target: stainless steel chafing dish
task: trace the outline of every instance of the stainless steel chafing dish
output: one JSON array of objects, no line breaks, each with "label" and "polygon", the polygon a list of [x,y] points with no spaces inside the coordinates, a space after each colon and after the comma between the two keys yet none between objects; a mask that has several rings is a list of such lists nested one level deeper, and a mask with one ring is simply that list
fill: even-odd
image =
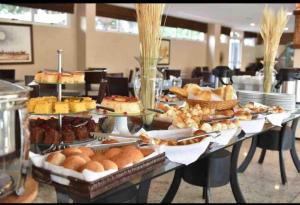
[{"label": "stainless steel chafing dish", "polygon": [[28,125],[26,114],[25,104],[29,97],[29,92],[31,88],[21,86],[6,81],[0,80],[0,198],[4,197],[14,192],[18,195],[22,195],[24,191],[24,184],[27,173],[28,163],[28,153],[30,147]]}]

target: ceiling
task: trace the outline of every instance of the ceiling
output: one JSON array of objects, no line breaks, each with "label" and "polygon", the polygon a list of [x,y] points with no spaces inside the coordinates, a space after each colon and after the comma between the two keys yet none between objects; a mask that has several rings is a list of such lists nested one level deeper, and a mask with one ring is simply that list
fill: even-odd
[{"label": "ceiling", "polygon": [[[210,23],[218,23],[222,25],[230,27],[237,30],[259,32],[259,26],[262,13],[265,4],[253,3],[224,3],[188,4],[179,4],[167,3],[165,10],[165,14],[182,18]],[[294,12],[295,4],[288,3],[274,4],[272,3],[267,5],[277,11],[281,6],[288,10],[288,12]],[[288,30],[284,32],[293,32],[295,19],[294,15],[290,15],[289,20],[287,26]],[[134,8],[134,4],[130,3],[119,3],[114,5],[131,8]],[[255,25],[251,27],[250,23],[254,23]]]}]

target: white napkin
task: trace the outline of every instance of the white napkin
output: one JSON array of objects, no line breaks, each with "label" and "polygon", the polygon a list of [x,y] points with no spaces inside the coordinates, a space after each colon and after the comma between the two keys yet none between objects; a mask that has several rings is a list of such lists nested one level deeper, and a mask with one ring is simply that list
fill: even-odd
[{"label": "white napkin", "polygon": [[[207,137],[200,142],[198,143],[187,145],[170,146],[162,145],[158,145],[154,146],[156,150],[160,153],[166,152],[165,153],[166,157],[171,161],[183,164],[188,165],[194,162],[204,153],[208,146],[211,140],[211,137]],[[147,133],[150,137],[155,138],[163,139],[172,138],[174,139],[183,137],[192,136],[193,133],[195,129],[191,128],[184,128],[184,129],[162,130],[155,130],[147,132]]]},{"label": "white napkin", "polygon": [[252,120],[240,120],[240,126],[242,129],[246,134],[251,133],[257,133],[261,131],[262,131],[263,128],[265,123],[265,116],[260,115],[256,118],[258,119]]},{"label": "white napkin", "polygon": [[239,129],[240,128],[233,128],[235,129],[230,129],[221,131],[221,135],[215,138],[212,138],[211,142],[218,143],[216,144],[223,145],[227,145],[229,142],[236,134]]},{"label": "white napkin", "polygon": [[271,124],[277,126],[281,126],[284,119],[288,118],[291,114],[292,113],[286,112],[281,112],[283,113],[278,113],[267,115],[266,117]]}]

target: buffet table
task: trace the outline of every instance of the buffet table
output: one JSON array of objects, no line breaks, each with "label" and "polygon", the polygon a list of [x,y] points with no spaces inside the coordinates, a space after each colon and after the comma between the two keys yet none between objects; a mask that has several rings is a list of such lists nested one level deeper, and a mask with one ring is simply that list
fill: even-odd
[{"label": "buffet table", "polygon": [[[126,183],[124,183],[116,188],[106,192],[91,200],[81,197],[80,194],[72,194],[68,192],[68,188],[54,183],[53,184],[56,190],[58,203],[63,202],[69,202],[69,199],[71,199],[75,202],[105,202],[105,198],[113,195],[117,193],[135,192],[137,196],[136,202],[141,203],[146,203],[151,180],[155,178],[175,170],[175,174],[173,180],[169,189],[162,200],[162,202],[166,203],[170,203],[174,198],[180,185],[182,168],[186,165],[172,162],[170,160],[166,159],[164,163],[156,169],[145,174],[136,175],[133,179]],[[201,159],[207,157],[212,154],[220,150],[232,147],[231,157],[230,178],[230,183],[233,194],[235,199],[237,203],[246,203],[244,197],[239,185],[238,176],[238,163],[239,152],[241,147],[244,140],[252,138],[275,127],[271,124],[265,124],[263,129],[261,132],[253,134],[246,134],[242,131],[238,134],[232,138],[228,144],[224,146],[209,146],[205,153],[198,159]],[[294,113],[284,120],[283,125],[281,129],[284,129],[288,122],[298,119],[300,116],[300,110],[296,110],[298,111]],[[299,159],[296,153],[295,146],[293,146],[292,155],[294,164],[300,173],[300,164]],[[138,189],[136,189],[136,185],[140,185]]]}]

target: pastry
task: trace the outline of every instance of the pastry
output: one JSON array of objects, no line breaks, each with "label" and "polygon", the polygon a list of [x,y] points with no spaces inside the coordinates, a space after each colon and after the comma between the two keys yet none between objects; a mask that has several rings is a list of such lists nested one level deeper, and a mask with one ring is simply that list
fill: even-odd
[{"label": "pastry", "polygon": [[62,137],[63,141],[66,143],[72,143],[76,138],[74,131],[70,128],[65,128],[64,130],[63,128]]},{"label": "pastry", "polygon": [[74,83],[85,83],[85,77],[84,72],[79,71],[75,71],[74,73],[73,71],[73,79]]},{"label": "pastry", "polygon": [[110,160],[106,159],[105,159],[101,161],[101,163],[103,166],[105,170],[116,169],[117,171],[118,167],[117,164],[114,162]]},{"label": "pastry", "polygon": [[251,113],[243,111],[239,111],[234,114],[237,119],[242,120],[251,120],[252,118],[252,117]]},{"label": "pastry", "polygon": [[79,127],[74,128],[76,139],[81,140],[83,140],[88,139],[90,135],[89,134],[88,129],[87,131],[87,127],[83,126]]},{"label": "pastry", "polygon": [[121,148],[111,148],[109,149],[104,152],[104,156],[109,159],[110,159],[119,154],[123,151],[122,150]]},{"label": "pastry", "polygon": [[114,139],[108,139],[103,141],[102,140],[102,144],[108,144],[119,143],[119,141]]},{"label": "pastry", "polygon": [[55,165],[59,166],[65,161],[66,157],[65,155],[60,152],[56,152],[49,154],[46,159],[46,161]]},{"label": "pastry", "polygon": [[69,104],[65,102],[55,102],[54,107],[54,112],[57,113],[69,113]]},{"label": "pastry", "polygon": [[75,154],[69,155],[69,157],[74,156],[80,156],[81,157],[87,162],[91,161],[91,158],[86,155],[87,154],[77,153],[79,154]]},{"label": "pastry", "polygon": [[224,99],[225,89],[224,87],[218,87],[220,88],[213,89],[212,92],[217,95],[217,96],[223,100]]},{"label": "pastry", "polygon": [[44,83],[57,83],[58,81],[58,73],[55,71],[45,71],[41,76],[41,82]]},{"label": "pastry", "polygon": [[155,151],[153,149],[149,148],[141,148],[140,150],[142,153],[144,157],[145,157],[153,153]]},{"label": "pastry", "polygon": [[92,156],[91,159],[91,160],[100,162],[108,158],[106,157],[101,153],[97,152],[99,153],[94,153],[96,154]]},{"label": "pastry", "polygon": [[45,144],[59,144],[60,140],[61,140],[61,136],[60,132],[59,132],[53,128],[50,128],[45,130],[45,134],[43,142]]},{"label": "pastry", "polygon": [[144,156],[140,150],[136,148],[134,149],[130,149],[131,148],[127,149],[123,149],[121,153],[122,154],[126,156],[131,159],[133,163],[137,163],[138,162],[142,159],[144,158]]},{"label": "pastry", "polygon": [[237,98],[235,91],[232,85],[227,85],[225,88],[224,100],[236,100]]},{"label": "pastry", "polygon": [[94,100],[85,100],[84,98],[83,102],[85,103],[85,108],[88,110],[95,109],[96,107],[96,101]]},{"label": "pastry", "polygon": [[118,169],[120,169],[124,168],[133,163],[132,159],[126,156],[126,155],[119,154],[115,156],[111,159],[118,167]]},{"label": "pastry", "polygon": [[115,110],[115,113],[125,113],[129,114],[136,113],[140,113],[141,111],[140,107],[140,103],[138,99],[134,97],[120,96],[108,96],[110,97],[105,97],[101,103],[102,106],[111,108]]},{"label": "pastry", "polygon": [[212,126],[208,123],[203,123],[200,128],[202,130],[206,132],[212,132],[213,130]]},{"label": "pastry", "polygon": [[80,167],[82,167],[85,163],[86,165],[86,160],[85,160],[81,157],[77,155],[72,155],[74,156],[70,156],[66,158],[62,165],[64,168],[71,169],[75,171],[78,171]]},{"label": "pastry", "polygon": [[86,111],[86,107],[84,102],[76,101],[70,101],[70,104],[69,102],[71,112],[76,112],[74,113],[78,112],[82,112]]},{"label": "pastry", "polygon": [[172,87],[168,90],[171,92],[180,96],[184,97],[188,97],[188,91],[186,89],[177,87]]},{"label": "pastry", "polygon": [[38,144],[42,143],[44,139],[45,131],[43,128],[39,127],[33,127],[30,131],[30,142],[33,144]]},{"label": "pastry", "polygon": [[63,154],[67,156],[69,156],[75,154],[81,154],[82,152],[79,148],[73,147],[69,147],[71,148],[67,148],[62,151]]},{"label": "pastry", "polygon": [[72,84],[74,83],[74,79],[72,74],[70,73],[62,73],[59,77],[59,83],[66,84]]},{"label": "pastry", "polygon": [[78,171],[81,172],[86,169],[94,172],[103,172],[104,170],[104,168],[102,164],[96,161],[90,161],[88,162],[79,168]]},{"label": "pastry", "polygon": [[53,108],[51,103],[50,102],[42,101],[38,101],[35,106],[34,109],[34,113],[39,114],[49,114],[53,113]]},{"label": "pastry", "polygon": [[84,154],[88,156],[88,157],[92,157],[95,153],[94,152],[91,148],[87,147],[79,147],[79,148],[82,152],[82,154]]}]

